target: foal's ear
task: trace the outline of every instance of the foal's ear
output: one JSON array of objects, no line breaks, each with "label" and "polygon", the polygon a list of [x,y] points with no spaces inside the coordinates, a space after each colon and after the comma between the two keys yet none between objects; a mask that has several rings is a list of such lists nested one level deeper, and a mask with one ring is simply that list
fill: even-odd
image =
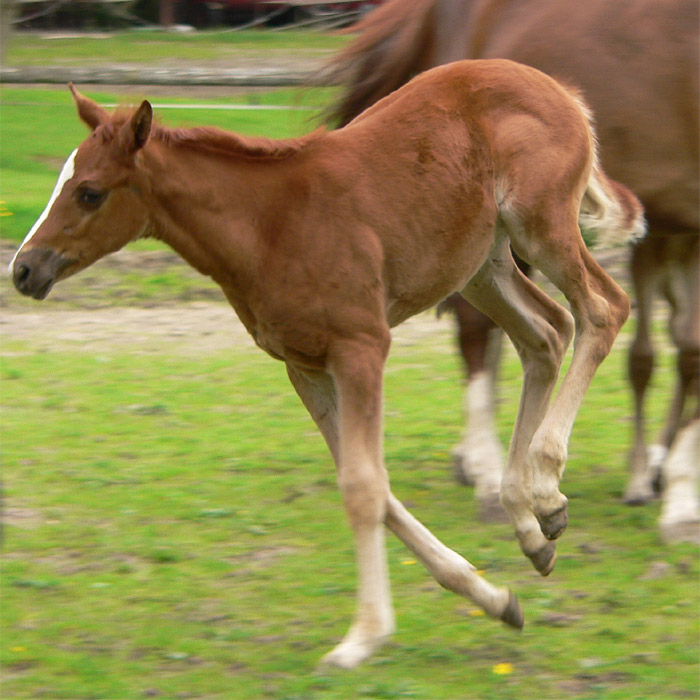
[{"label": "foal's ear", "polygon": [[129,153],[134,153],[142,148],[148,140],[150,135],[153,119],[153,110],[151,104],[145,99],[128,122],[122,128],[119,137],[121,141]]},{"label": "foal's ear", "polygon": [[92,129],[96,129],[99,125],[106,122],[109,118],[109,113],[95,102],[80,93],[71,81],[69,88],[77,107],[79,116],[84,123]]}]

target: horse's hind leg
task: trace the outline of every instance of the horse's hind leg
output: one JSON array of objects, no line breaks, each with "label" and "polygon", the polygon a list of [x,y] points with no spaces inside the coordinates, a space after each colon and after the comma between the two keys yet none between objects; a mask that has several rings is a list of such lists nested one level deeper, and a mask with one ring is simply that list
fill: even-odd
[{"label": "horse's hind leg", "polygon": [[[628,354],[628,374],[634,397],[634,429],[632,446],[630,456],[630,478],[624,494],[624,501],[631,505],[641,505],[651,500],[654,494],[645,437],[645,396],[652,375],[654,364],[654,350],[652,341],[651,326],[652,305],[660,272],[653,239],[648,238],[639,242],[633,247],[630,267],[636,303],[636,313],[637,321],[635,335]],[[667,451],[664,447],[662,459]]]},{"label": "horse's hind leg", "polygon": [[[677,382],[666,425],[658,443],[670,449],[686,413],[697,418],[700,388],[700,312],[699,241],[697,235],[679,236],[667,240],[668,246],[673,248],[668,256],[672,257],[664,287],[665,295],[671,307],[670,331],[673,342],[677,350]],[[694,398],[695,406],[691,405]]]},{"label": "horse's hind leg", "polygon": [[669,453],[664,465],[665,486],[663,496],[663,502],[659,522],[662,539],[666,542],[672,543],[686,541],[700,544],[700,502],[698,496],[698,473],[700,469],[700,418],[696,418],[679,431]]},{"label": "horse's hind leg", "polygon": [[461,440],[452,450],[454,475],[459,482],[474,487],[480,518],[486,521],[501,521],[504,515],[499,499],[504,458],[503,451],[496,432],[495,424],[496,384],[501,352],[503,331],[489,318],[469,304],[461,295],[456,292],[439,305],[438,312],[449,310],[454,311],[458,332],[458,343],[466,374],[466,386],[463,396],[465,427]]},{"label": "horse's hind leg", "polygon": [[566,527],[568,518],[567,501],[558,488],[567,457],[568,442],[575,418],[590,383],[599,365],[608,354],[619,331],[629,314],[629,299],[623,291],[605,272],[587,250],[581,238],[576,220],[564,221],[546,228],[540,219],[537,243],[533,245],[532,239],[518,240],[518,251],[544,273],[567,297],[576,322],[576,332],[572,361],[558,393],[533,438],[528,451],[528,460],[533,472],[533,507],[542,531],[547,538],[556,540]]},{"label": "horse's hind leg", "polygon": [[544,537],[534,515],[532,498],[533,474],[526,460],[529,445],[546,412],[564,354],[573,334],[573,323],[569,313],[546,295],[520,272],[513,261],[505,231],[499,230],[490,257],[463,291],[464,296],[503,328],[514,344],[522,362],[524,375],[520,407],[513,434],[501,487],[501,501],[513,523],[521,548],[543,575],[549,574],[554,564],[555,546]]}]

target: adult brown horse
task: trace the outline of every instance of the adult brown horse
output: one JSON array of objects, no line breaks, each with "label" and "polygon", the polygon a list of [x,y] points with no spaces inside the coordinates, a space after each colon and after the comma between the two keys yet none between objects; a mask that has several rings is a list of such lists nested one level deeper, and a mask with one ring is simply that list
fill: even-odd
[{"label": "adult brown horse", "polygon": [[[136,112],[111,115],[74,90],[79,113],[93,132],[67,161],[48,205],[12,262],[13,281],[20,292],[42,300],[57,282],[140,236],[154,236],[166,242],[194,267],[217,282],[259,346],[285,363],[292,383],[323,434],[337,465],[339,485],[356,541],[359,585],[357,616],[345,638],[325,659],[344,668],[358,664],[386,639],[394,627],[383,538],[383,523],[398,535],[446,588],[468,596],[492,615],[519,628],[523,619],[516,599],[508,590],[494,588],[415,520],[391,493],[382,450],[382,376],[390,342],[390,328],[456,290],[497,320],[510,335],[522,357],[525,379],[504,487],[504,499],[522,547],[543,575],[554,566],[555,543],[567,523],[566,498],[557,490],[574,418],[590,381],[629,313],[628,297],[590,256],[580,236],[579,220],[605,235],[626,239],[644,231],[641,205],[629,191],[609,180],[598,167],[593,130],[579,98],[542,73],[509,61],[465,61],[427,72],[364,113],[345,128],[285,141],[247,139],[214,128],[172,130],[152,124],[152,107],[145,101]],[[539,267],[567,296],[575,319],[576,343],[572,362],[555,400],[548,406],[562,358],[575,329],[571,315],[522,275],[513,262],[510,245]]]},{"label": "adult brown horse", "polygon": [[[629,503],[644,503],[652,497],[654,476],[676,434],[684,412],[698,414],[700,311],[698,248],[699,211],[698,100],[698,0],[466,0],[390,0],[355,26],[359,36],[331,62],[331,79],[344,85],[343,94],[328,114],[341,125],[422,70],[457,59],[505,57],[527,64],[581,88],[596,117],[603,166],[614,178],[631,188],[644,203],[650,235],[633,248],[631,267],[637,306],[637,326],[629,357],[629,374],[635,395],[635,430],[631,461],[631,479],[624,496]],[[448,302],[457,312],[462,353],[469,370],[469,387],[465,407],[469,418],[463,443],[455,450],[457,459],[476,481],[477,496],[489,512],[500,481],[501,450],[492,425],[492,371],[487,349],[499,346],[488,339],[493,325],[456,294]],[[652,300],[660,292],[670,304],[670,333],[678,352],[678,381],[663,434],[649,452],[654,463],[649,465],[644,435],[644,399],[655,362],[650,329]],[[687,532],[688,508],[668,509],[679,513],[678,535]],[[697,511],[691,518],[696,526],[700,516]]]}]

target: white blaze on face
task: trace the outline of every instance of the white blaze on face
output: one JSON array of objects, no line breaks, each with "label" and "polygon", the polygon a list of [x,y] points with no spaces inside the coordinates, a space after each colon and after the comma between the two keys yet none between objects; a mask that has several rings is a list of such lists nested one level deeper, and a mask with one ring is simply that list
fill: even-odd
[{"label": "white blaze on face", "polygon": [[22,249],[31,239],[49,215],[52,207],[56,200],[60,195],[65,185],[74,175],[74,162],[77,151],[75,148],[64,165],[48,203],[46,207],[27,235],[10,263],[9,267],[10,273],[12,273],[15,260]]}]

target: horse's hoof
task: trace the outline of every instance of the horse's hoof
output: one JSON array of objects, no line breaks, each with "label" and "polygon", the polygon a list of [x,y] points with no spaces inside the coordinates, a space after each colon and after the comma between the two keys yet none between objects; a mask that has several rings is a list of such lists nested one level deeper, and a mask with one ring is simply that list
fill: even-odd
[{"label": "horse's hoof", "polygon": [[549,542],[532,554],[527,554],[537,571],[543,576],[547,576],[553,570],[556,560],[556,544],[553,542]]},{"label": "horse's hoof", "polygon": [[524,622],[524,618],[522,610],[518,600],[515,594],[509,590],[509,599],[506,607],[501,616],[501,620],[510,626],[520,630],[523,628]]},{"label": "horse's hoof", "polygon": [[453,476],[457,483],[464,486],[473,487],[476,483],[475,478],[469,467],[468,457],[456,450],[452,454],[452,470]]},{"label": "horse's hoof", "polygon": [[480,499],[478,503],[478,517],[479,521],[487,523],[509,523],[510,521],[505,510],[501,504],[498,494],[494,494]]},{"label": "horse's hoof", "polygon": [[568,522],[568,506],[566,501],[562,507],[547,515],[537,516],[541,531],[548,540],[556,540],[563,533],[567,526]]},{"label": "horse's hoof", "polygon": [[684,542],[700,545],[700,522],[695,520],[670,523],[662,523],[660,527],[661,537],[664,543],[669,544]]},{"label": "horse's hoof", "polygon": [[633,490],[631,489],[626,492],[623,498],[623,502],[627,505],[634,506],[642,506],[647,504],[654,500],[656,497],[652,489],[639,489]]},{"label": "horse's hoof", "polygon": [[626,505],[637,507],[646,505],[652,501],[653,497],[633,496],[623,498]]}]

